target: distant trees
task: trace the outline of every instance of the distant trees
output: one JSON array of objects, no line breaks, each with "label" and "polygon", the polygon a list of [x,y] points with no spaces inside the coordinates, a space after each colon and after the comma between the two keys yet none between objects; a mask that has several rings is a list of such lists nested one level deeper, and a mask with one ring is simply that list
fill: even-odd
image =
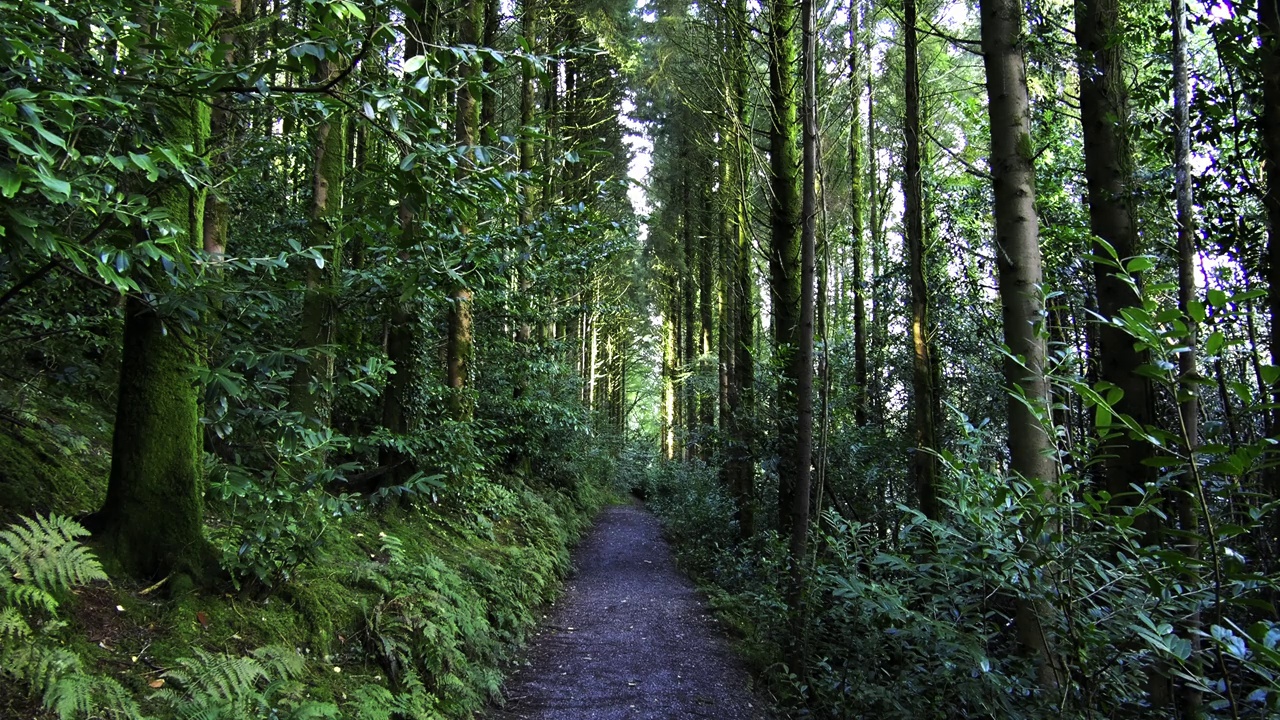
[{"label": "distant trees", "polygon": [[[741,554],[755,552],[768,527],[797,540],[794,524],[825,535],[802,554],[819,577],[789,577],[775,589],[790,600],[809,582],[864,610],[923,592],[937,568],[964,575],[959,558],[1008,551],[1004,568],[970,578],[1001,598],[999,631],[1016,624],[1021,651],[1037,659],[1036,685],[1083,715],[1144,703],[1184,715],[1239,712],[1238,684],[1252,671],[1225,662],[1227,617],[1240,629],[1255,616],[1228,597],[1263,598],[1233,583],[1224,543],[1252,549],[1260,574],[1275,575],[1267,502],[1276,496],[1270,446],[1275,430],[1275,340],[1274,211],[1270,131],[1277,30],[1275,4],[1215,10],[1167,3],[978,3],[976,10],[903,0],[824,7],[814,22],[816,128],[805,133],[803,11],[794,4],[663,3],[648,20],[644,102],[655,143],[650,243],[664,291],[657,306],[669,338],[663,358],[665,458],[708,461],[734,500]],[[1083,612],[1153,623],[1158,632],[1113,664],[1091,657]],[[720,352],[723,412],[712,422],[700,349],[683,340],[711,324],[750,353],[751,366]],[[746,273],[706,279],[700,215],[716,212],[723,237],[737,232],[751,250]],[[810,671],[839,686],[860,670],[833,645],[823,646],[824,664],[787,658],[807,703],[822,694]],[[699,203],[689,184],[744,197],[743,222],[735,225],[732,202]],[[800,397],[803,378],[817,369],[830,383],[809,416]],[[811,219],[817,265],[816,289],[807,290],[801,248]],[[904,559],[891,573],[883,556],[849,557],[849,536]],[[805,341],[801,307],[813,296],[826,332]],[[830,628],[806,626],[811,638],[859,625],[833,609]],[[805,138],[815,152],[812,205],[805,206]],[[806,431],[815,433],[811,459],[794,453]],[[749,387],[762,402],[743,411],[734,403]],[[745,427],[768,428],[746,454]],[[718,314],[694,313],[705,298],[721,304]],[[735,45],[741,26],[754,33],[753,43]],[[804,630],[787,623],[785,647]],[[875,714],[850,698],[846,712]],[[798,493],[817,510],[804,520]],[[719,438],[718,453],[706,454],[706,438]],[[735,155],[730,140],[754,139]],[[1160,580],[1128,585],[1135,573]]]},{"label": "distant trees", "polygon": [[[550,475],[578,429],[620,434],[631,406],[643,295],[636,284],[634,227],[623,183],[628,155],[615,109],[621,96],[620,56],[581,51],[626,35],[625,9],[599,6],[591,21],[576,3],[526,4],[523,19],[506,21],[495,3],[337,1],[291,5],[185,0],[140,8],[122,1],[52,10],[4,4],[2,153],[4,266],[0,268],[0,325],[6,338],[35,337],[33,357],[60,339],[32,329],[66,314],[98,354],[94,372],[120,369],[110,487],[94,525],[122,568],[137,577],[204,576],[219,560],[232,575],[272,582],[311,550],[316,523],[366,498],[436,493],[442,476],[459,492],[498,457],[517,471]],[[205,538],[206,504],[219,515],[216,543]],[[34,293],[50,284],[73,290],[62,299]]]}]

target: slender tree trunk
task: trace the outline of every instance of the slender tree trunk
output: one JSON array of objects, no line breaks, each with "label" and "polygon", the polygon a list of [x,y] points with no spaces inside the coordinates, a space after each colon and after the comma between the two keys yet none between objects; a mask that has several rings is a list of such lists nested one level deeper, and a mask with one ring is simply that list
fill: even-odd
[{"label": "slender tree trunk", "polygon": [[700,445],[698,429],[698,407],[696,389],[696,363],[698,355],[697,298],[695,275],[697,264],[697,248],[695,243],[693,197],[691,186],[694,180],[686,166],[683,182],[683,205],[681,237],[684,261],[681,281],[682,295],[683,345],[681,374],[683,378],[682,389],[684,415],[685,449],[684,460],[692,460],[698,452]]},{"label": "slender tree trunk", "polygon": [[[481,99],[479,111],[479,126],[477,134],[478,142],[491,145],[497,139],[498,97],[493,80],[499,66],[495,56],[490,52],[484,56],[481,66],[485,80],[481,88]],[[486,48],[494,48],[497,44],[500,27],[500,0],[482,0],[483,32],[480,44]]]},{"label": "slender tree trunk", "polygon": [[[231,151],[239,130],[239,125],[228,104],[233,101],[230,97],[217,98],[211,105],[210,122],[210,136],[219,144],[214,155],[216,160],[214,164],[222,173],[223,182],[209,191],[206,196],[202,243],[204,251],[211,262],[220,262],[225,255],[230,219],[230,209],[225,195],[230,175],[229,170],[233,161]],[[216,24],[220,26],[219,41],[227,49],[221,63],[226,67],[233,67],[237,61],[237,39],[233,28],[238,22],[242,11],[241,0],[231,0],[223,7]]]},{"label": "slender tree trunk", "polygon": [[[452,284],[448,294],[446,361],[447,370],[446,379],[451,392],[450,399],[452,415],[458,420],[470,420],[474,412],[473,400],[470,396],[470,368],[473,355],[473,338],[472,315],[473,291],[464,280],[472,265],[465,258],[459,272],[463,279]],[[460,82],[455,99],[455,139],[458,145],[469,148],[477,144],[479,115],[474,88],[480,63],[473,57],[460,65]],[[462,45],[478,45],[480,41],[479,29],[483,18],[484,0],[465,0],[458,22],[458,42]],[[459,221],[461,237],[466,238],[472,230],[476,220],[474,210],[465,210]],[[472,173],[470,154],[458,163],[455,175],[457,181],[464,185]]]},{"label": "slender tree trunk", "polygon": [[[875,89],[871,72],[867,73],[867,146],[869,150],[867,174],[869,182],[868,203],[871,270],[870,275],[870,294],[872,315],[868,341],[869,366],[868,407],[876,418],[884,418],[885,403],[882,380],[881,359],[886,336],[887,319],[880,281],[884,240],[881,206],[881,190],[879,182],[879,160],[877,154],[876,126],[874,114],[875,108]],[[872,54],[869,39],[866,48],[868,57]]]},{"label": "slender tree trunk", "polygon": [[855,362],[854,371],[855,395],[854,400],[855,422],[860,428],[868,424],[868,387],[866,305],[863,259],[865,252],[864,237],[862,167],[860,152],[862,137],[862,117],[859,106],[861,71],[859,65],[861,46],[858,39],[860,1],[850,0],[849,15],[849,64],[852,105],[849,147],[850,159],[850,232],[851,240]]},{"label": "slender tree trunk", "polygon": [[[1081,111],[1084,136],[1085,164],[1091,232],[1111,246],[1122,261],[1138,253],[1130,208],[1131,155],[1128,139],[1128,94],[1123,75],[1123,50],[1118,29],[1119,11],[1118,0],[1079,0],[1076,6],[1076,31],[1080,54]],[[1123,330],[1104,323],[1099,327],[1097,352],[1099,380],[1115,384],[1125,392],[1114,408],[1146,426],[1154,417],[1150,381],[1135,371],[1146,361],[1145,354],[1135,350],[1133,338]],[[1136,502],[1131,485],[1144,486],[1151,477],[1151,470],[1142,462],[1152,454],[1148,443],[1119,434],[1104,445],[1105,489],[1122,505]],[[1117,317],[1122,309],[1140,304],[1131,284],[1116,275],[1121,271],[1104,263],[1094,263],[1094,273],[1099,314],[1108,318]],[[1109,253],[1099,246],[1094,252],[1104,257]]]},{"label": "slender tree trunk", "polygon": [[[1183,350],[1179,357],[1179,416],[1188,456],[1194,464],[1199,443],[1199,377],[1197,355],[1199,324],[1191,311],[1197,292],[1195,273],[1197,248],[1193,189],[1190,164],[1191,141],[1190,124],[1190,87],[1187,64],[1185,0],[1170,0],[1170,15],[1174,77],[1175,184],[1178,258],[1179,307],[1187,326]],[[1176,500],[1178,525],[1182,533],[1180,550],[1193,561],[1200,556],[1198,499],[1201,488],[1197,487],[1197,474],[1187,469],[1179,479],[1179,493]],[[1177,687],[1175,698],[1178,717],[1198,717],[1202,704],[1202,693],[1191,684],[1175,680]],[[1186,621],[1181,634],[1191,640],[1193,652],[1188,662],[1192,673],[1198,675],[1200,670],[1200,617],[1197,611]],[[1197,572],[1191,569],[1189,579],[1197,585]]]},{"label": "slender tree trunk", "polygon": [[[1007,405],[1010,470],[1014,475],[1042,485],[1045,499],[1051,502],[1056,495],[1057,468],[1053,441],[1045,426],[1051,422],[1051,391],[1044,372],[1047,352],[1042,289],[1043,278],[1037,219],[1029,102],[1021,37],[1024,31],[1020,0],[981,0],[982,41],[988,93],[997,263],[1005,343],[1009,351],[1004,360],[1004,378],[1010,392]],[[1048,689],[1062,683],[1042,620],[1049,610],[1046,604],[1018,598],[1015,620],[1021,644],[1037,662],[1041,684]]]},{"label": "slender tree trunk", "polygon": [[[290,407],[303,416],[304,421],[318,427],[327,427],[330,421],[335,364],[334,349],[337,320],[337,286],[343,251],[341,229],[344,179],[347,166],[347,138],[345,117],[341,111],[333,110],[317,124],[312,132],[312,196],[310,214],[311,245],[315,247],[330,246],[324,263],[306,262],[306,284],[301,311],[299,345],[306,349],[307,357],[296,369],[290,385]],[[332,60],[326,59],[321,64],[316,78],[323,82],[335,76],[339,68]]]},{"label": "slender tree trunk", "polygon": [[730,397],[732,422],[730,462],[733,492],[740,539],[748,540],[755,532],[754,499],[755,463],[753,430],[754,410],[754,284],[752,274],[753,247],[749,231],[747,173],[744,148],[744,135],[750,127],[747,115],[748,62],[746,44],[747,0],[729,0],[730,48],[731,77],[730,81],[732,172],[731,186],[732,218],[732,295],[734,299],[734,318],[733,375]]},{"label": "slender tree trunk", "polygon": [[[412,396],[422,381],[424,337],[420,303],[406,297],[407,293],[399,293],[387,299],[387,327],[386,352],[395,369],[384,392],[381,423],[383,428],[394,436],[405,436],[416,430],[421,419],[415,411]],[[431,27],[425,20],[428,10],[427,0],[415,0],[406,23],[403,53],[405,59],[422,55],[426,46],[434,40]],[[417,244],[417,193],[407,192],[402,196],[399,211],[400,236],[397,245],[403,258]],[[407,455],[393,446],[381,449],[379,461],[381,466],[391,468],[380,484],[385,486],[403,484],[414,472]],[[422,98],[431,96],[429,88]]]},{"label": "slender tree trunk", "polygon": [[[1259,52],[1262,70],[1263,100],[1261,130],[1266,178],[1266,189],[1264,200],[1269,225],[1267,251],[1268,304],[1270,317],[1270,348],[1271,364],[1280,366],[1280,0],[1258,0],[1259,31],[1261,43]],[[1280,468],[1273,466],[1265,471],[1266,492],[1273,498],[1280,497]],[[1269,427],[1271,432],[1280,427],[1280,384],[1272,389],[1272,401],[1276,408],[1270,412]],[[1272,527],[1272,537],[1280,537],[1280,517],[1276,517]]]},{"label": "slender tree trunk", "polygon": [[940,512],[937,494],[937,461],[932,452],[938,447],[936,437],[936,393],[928,311],[928,290],[925,277],[924,216],[921,168],[919,75],[918,64],[917,10],[915,0],[905,0],[903,32],[905,37],[906,71],[906,150],[904,184],[904,204],[905,240],[907,247],[911,310],[913,410],[915,441],[912,465],[919,506],[927,518],[937,519]]},{"label": "slender tree trunk", "polygon": [[802,260],[802,179],[800,175],[800,82],[798,72],[800,24],[794,0],[772,0],[768,7],[768,32],[770,124],[770,193],[771,243],[769,255],[773,335],[778,362],[784,369],[778,383],[776,411],[776,434],[779,445],[778,480],[778,527],[780,533],[789,534],[792,529],[798,478],[802,470],[795,465],[799,428],[799,406],[796,356],[801,352]]}]

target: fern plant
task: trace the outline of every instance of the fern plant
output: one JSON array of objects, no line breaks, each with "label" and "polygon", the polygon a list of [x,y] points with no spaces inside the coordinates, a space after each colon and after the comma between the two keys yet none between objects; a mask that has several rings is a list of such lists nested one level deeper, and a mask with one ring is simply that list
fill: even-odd
[{"label": "fern plant", "polygon": [[269,720],[314,720],[340,717],[336,705],[305,699],[298,679],[305,671],[305,660],[293,650],[280,646],[267,646],[254,651],[248,656],[233,656],[209,653],[196,648],[195,657],[178,659],[177,666],[165,672],[163,678],[172,684],[154,693],[152,699],[169,710],[165,715],[184,720],[247,720],[254,717]]},{"label": "fern plant", "polygon": [[97,560],[77,539],[89,535],[86,529],[67,517],[52,515],[23,518],[0,533],[0,675],[38,697],[43,705],[63,720],[88,717],[143,718],[138,706],[126,690],[112,678],[88,673],[80,656],[60,644],[57,632],[66,625],[58,616],[59,600],[73,588],[108,578]]}]

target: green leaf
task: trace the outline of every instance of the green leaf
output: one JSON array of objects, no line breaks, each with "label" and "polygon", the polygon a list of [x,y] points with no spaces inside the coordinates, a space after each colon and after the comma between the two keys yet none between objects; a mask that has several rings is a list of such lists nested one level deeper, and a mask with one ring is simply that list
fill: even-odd
[{"label": "green leaf", "polygon": [[1134,274],[1153,269],[1155,266],[1155,262],[1153,258],[1149,256],[1138,256],[1128,260],[1125,266],[1127,272]]},{"label": "green leaf", "polygon": [[1205,340],[1204,355],[1212,357],[1218,355],[1225,343],[1225,337],[1221,331],[1215,331]]},{"label": "green leaf", "polygon": [[[54,195],[49,197],[52,200],[59,201],[66,200],[71,195],[71,187],[70,183],[37,170],[37,177],[41,183],[46,188]],[[47,192],[45,196],[50,196]]]},{"label": "green leaf", "polygon": [[424,55],[417,55],[404,61],[402,68],[403,74],[412,74],[417,72],[423,68],[427,62],[427,57]]},{"label": "green leaf", "polygon": [[1228,302],[1228,298],[1225,292],[1219,289],[1209,289],[1207,293],[1207,298],[1210,304],[1217,309],[1222,309],[1226,307]]},{"label": "green leaf", "polygon": [[1280,366],[1272,365],[1263,365],[1261,368],[1261,374],[1264,384],[1269,385],[1274,385],[1279,378],[1280,380]]},{"label": "green leaf", "polygon": [[5,168],[0,168],[0,194],[7,198],[12,198],[16,196],[22,185],[22,179],[18,174]]},{"label": "green leaf", "polygon": [[142,153],[128,152],[129,156],[136,167],[146,172],[147,179],[152,182],[156,181],[159,176],[159,169],[153,160],[148,154]]}]

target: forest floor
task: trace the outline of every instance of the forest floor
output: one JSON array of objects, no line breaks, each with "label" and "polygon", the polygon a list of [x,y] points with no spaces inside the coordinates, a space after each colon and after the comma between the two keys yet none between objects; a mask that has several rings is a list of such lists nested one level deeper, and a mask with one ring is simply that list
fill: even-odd
[{"label": "forest floor", "polygon": [[506,683],[504,708],[490,711],[489,720],[679,720],[702,717],[723,720],[762,720],[767,717],[761,702],[750,691],[749,677],[691,583],[677,569],[657,519],[636,503],[606,508],[574,553],[574,573],[567,582],[565,594],[552,606],[522,662]]}]

